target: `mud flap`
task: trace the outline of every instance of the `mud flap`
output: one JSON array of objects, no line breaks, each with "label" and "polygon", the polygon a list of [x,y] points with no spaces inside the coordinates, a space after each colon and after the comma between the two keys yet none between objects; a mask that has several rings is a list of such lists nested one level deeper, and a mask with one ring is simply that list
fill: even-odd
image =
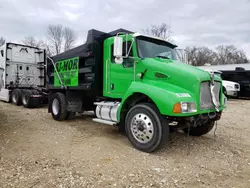
[{"label": "mud flap", "polygon": [[66,91],[67,105],[67,111],[72,112],[81,112],[83,111],[82,106],[83,108],[83,93],[81,92],[70,91]]}]

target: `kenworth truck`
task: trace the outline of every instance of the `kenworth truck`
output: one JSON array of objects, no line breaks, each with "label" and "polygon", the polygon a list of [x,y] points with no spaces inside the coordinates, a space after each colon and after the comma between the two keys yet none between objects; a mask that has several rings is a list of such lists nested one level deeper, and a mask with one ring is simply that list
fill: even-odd
[{"label": "kenworth truck", "polygon": [[175,50],[176,46],[159,38],[147,36],[122,29],[108,33],[101,32],[96,30],[90,30],[85,44],[51,58],[47,63],[49,98],[48,112],[52,114],[53,118],[58,121],[65,120],[77,112],[90,111],[95,111],[96,118],[92,121],[106,124],[119,126],[120,130],[124,130],[131,144],[137,149],[146,152],[152,152],[167,142],[170,128],[181,129],[187,134],[195,136],[200,136],[209,132],[215,126],[215,121],[219,120],[226,103],[225,97],[222,91],[221,79],[214,75],[194,67],[182,63],[177,60]]},{"label": "kenworth truck", "polygon": [[2,70],[0,75],[1,77],[1,82],[0,84],[2,87],[0,91],[0,100],[8,102],[11,102],[16,105],[22,105],[27,108],[37,107],[41,104],[47,101],[45,70],[46,64],[46,51],[38,48],[20,44],[11,43],[7,43],[0,47],[0,69]]}]

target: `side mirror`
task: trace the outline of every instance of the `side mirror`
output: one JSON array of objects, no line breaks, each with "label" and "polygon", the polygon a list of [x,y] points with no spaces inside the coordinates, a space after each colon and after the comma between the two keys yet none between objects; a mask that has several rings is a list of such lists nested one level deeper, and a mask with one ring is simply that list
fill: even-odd
[{"label": "side mirror", "polygon": [[123,62],[122,54],[123,50],[123,41],[122,37],[116,36],[114,38],[114,43],[113,54],[115,57],[115,63],[120,64],[124,63]]},{"label": "side mirror", "polygon": [[123,62],[122,53],[123,48],[122,50],[123,46],[123,41],[122,37],[116,36],[114,38],[114,50],[113,48],[115,59],[115,63],[120,64],[124,63]]},{"label": "side mirror", "polygon": [[113,53],[115,57],[122,57],[123,47],[123,41],[122,37],[116,36],[114,38],[114,46]]}]

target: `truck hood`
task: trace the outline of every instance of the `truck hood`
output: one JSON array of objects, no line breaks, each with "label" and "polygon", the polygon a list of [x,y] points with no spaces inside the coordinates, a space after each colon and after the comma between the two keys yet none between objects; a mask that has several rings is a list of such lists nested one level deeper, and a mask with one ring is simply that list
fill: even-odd
[{"label": "truck hood", "polygon": [[[153,80],[157,79],[155,75],[155,73],[160,73],[166,75],[168,79],[164,80],[171,84],[176,85],[185,89],[193,93],[197,93],[198,92],[200,87],[200,83],[203,81],[207,81],[211,80],[210,75],[207,71],[202,70],[190,65],[185,64],[179,61],[175,61],[167,59],[159,58],[146,58],[142,60],[142,64],[146,67],[143,69],[147,69],[147,72],[148,76],[145,76],[149,79],[153,79]],[[221,81],[220,77],[215,76],[215,80]]]},{"label": "truck hood", "polygon": [[151,70],[156,70],[166,74],[172,78],[185,78],[185,80],[196,80],[200,82],[203,81],[212,79],[210,78],[210,74],[206,71],[202,70],[190,65],[185,64],[179,61],[175,61],[166,59],[158,58],[145,58],[143,61],[143,62],[147,67],[151,67],[153,69]]}]

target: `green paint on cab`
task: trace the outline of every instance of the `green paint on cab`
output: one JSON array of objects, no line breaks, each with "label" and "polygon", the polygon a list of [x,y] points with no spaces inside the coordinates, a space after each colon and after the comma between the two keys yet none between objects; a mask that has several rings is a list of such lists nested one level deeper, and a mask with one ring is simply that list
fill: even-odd
[{"label": "green paint on cab", "polygon": [[[161,52],[161,47],[154,44],[150,44],[151,39],[135,37],[131,34],[126,36],[122,36],[125,44],[126,40],[132,44],[132,48],[129,58],[125,58],[122,64],[116,64],[112,55],[114,39],[113,37],[109,38],[104,41],[104,67],[103,92],[104,96],[112,98],[121,99],[121,103],[118,115],[118,119],[120,119],[120,112],[126,100],[135,93],[140,93],[149,97],[156,105],[162,115],[173,116],[188,116],[215,111],[215,109],[207,110],[200,110],[200,88],[201,82],[211,80],[210,74],[193,66],[188,65],[178,61],[173,45],[166,42],[162,42],[160,43],[170,47],[162,50],[168,50],[168,54],[160,54],[154,57],[154,52],[159,49]],[[197,108],[197,112],[187,113],[179,113],[177,114],[173,113],[173,105],[179,102],[194,102]],[[223,110],[222,100],[223,94],[221,90],[220,99],[221,105],[220,110]],[[221,82],[221,78],[215,76],[215,80]],[[141,77],[142,73],[145,76]],[[142,55],[144,50],[144,55]]]}]

